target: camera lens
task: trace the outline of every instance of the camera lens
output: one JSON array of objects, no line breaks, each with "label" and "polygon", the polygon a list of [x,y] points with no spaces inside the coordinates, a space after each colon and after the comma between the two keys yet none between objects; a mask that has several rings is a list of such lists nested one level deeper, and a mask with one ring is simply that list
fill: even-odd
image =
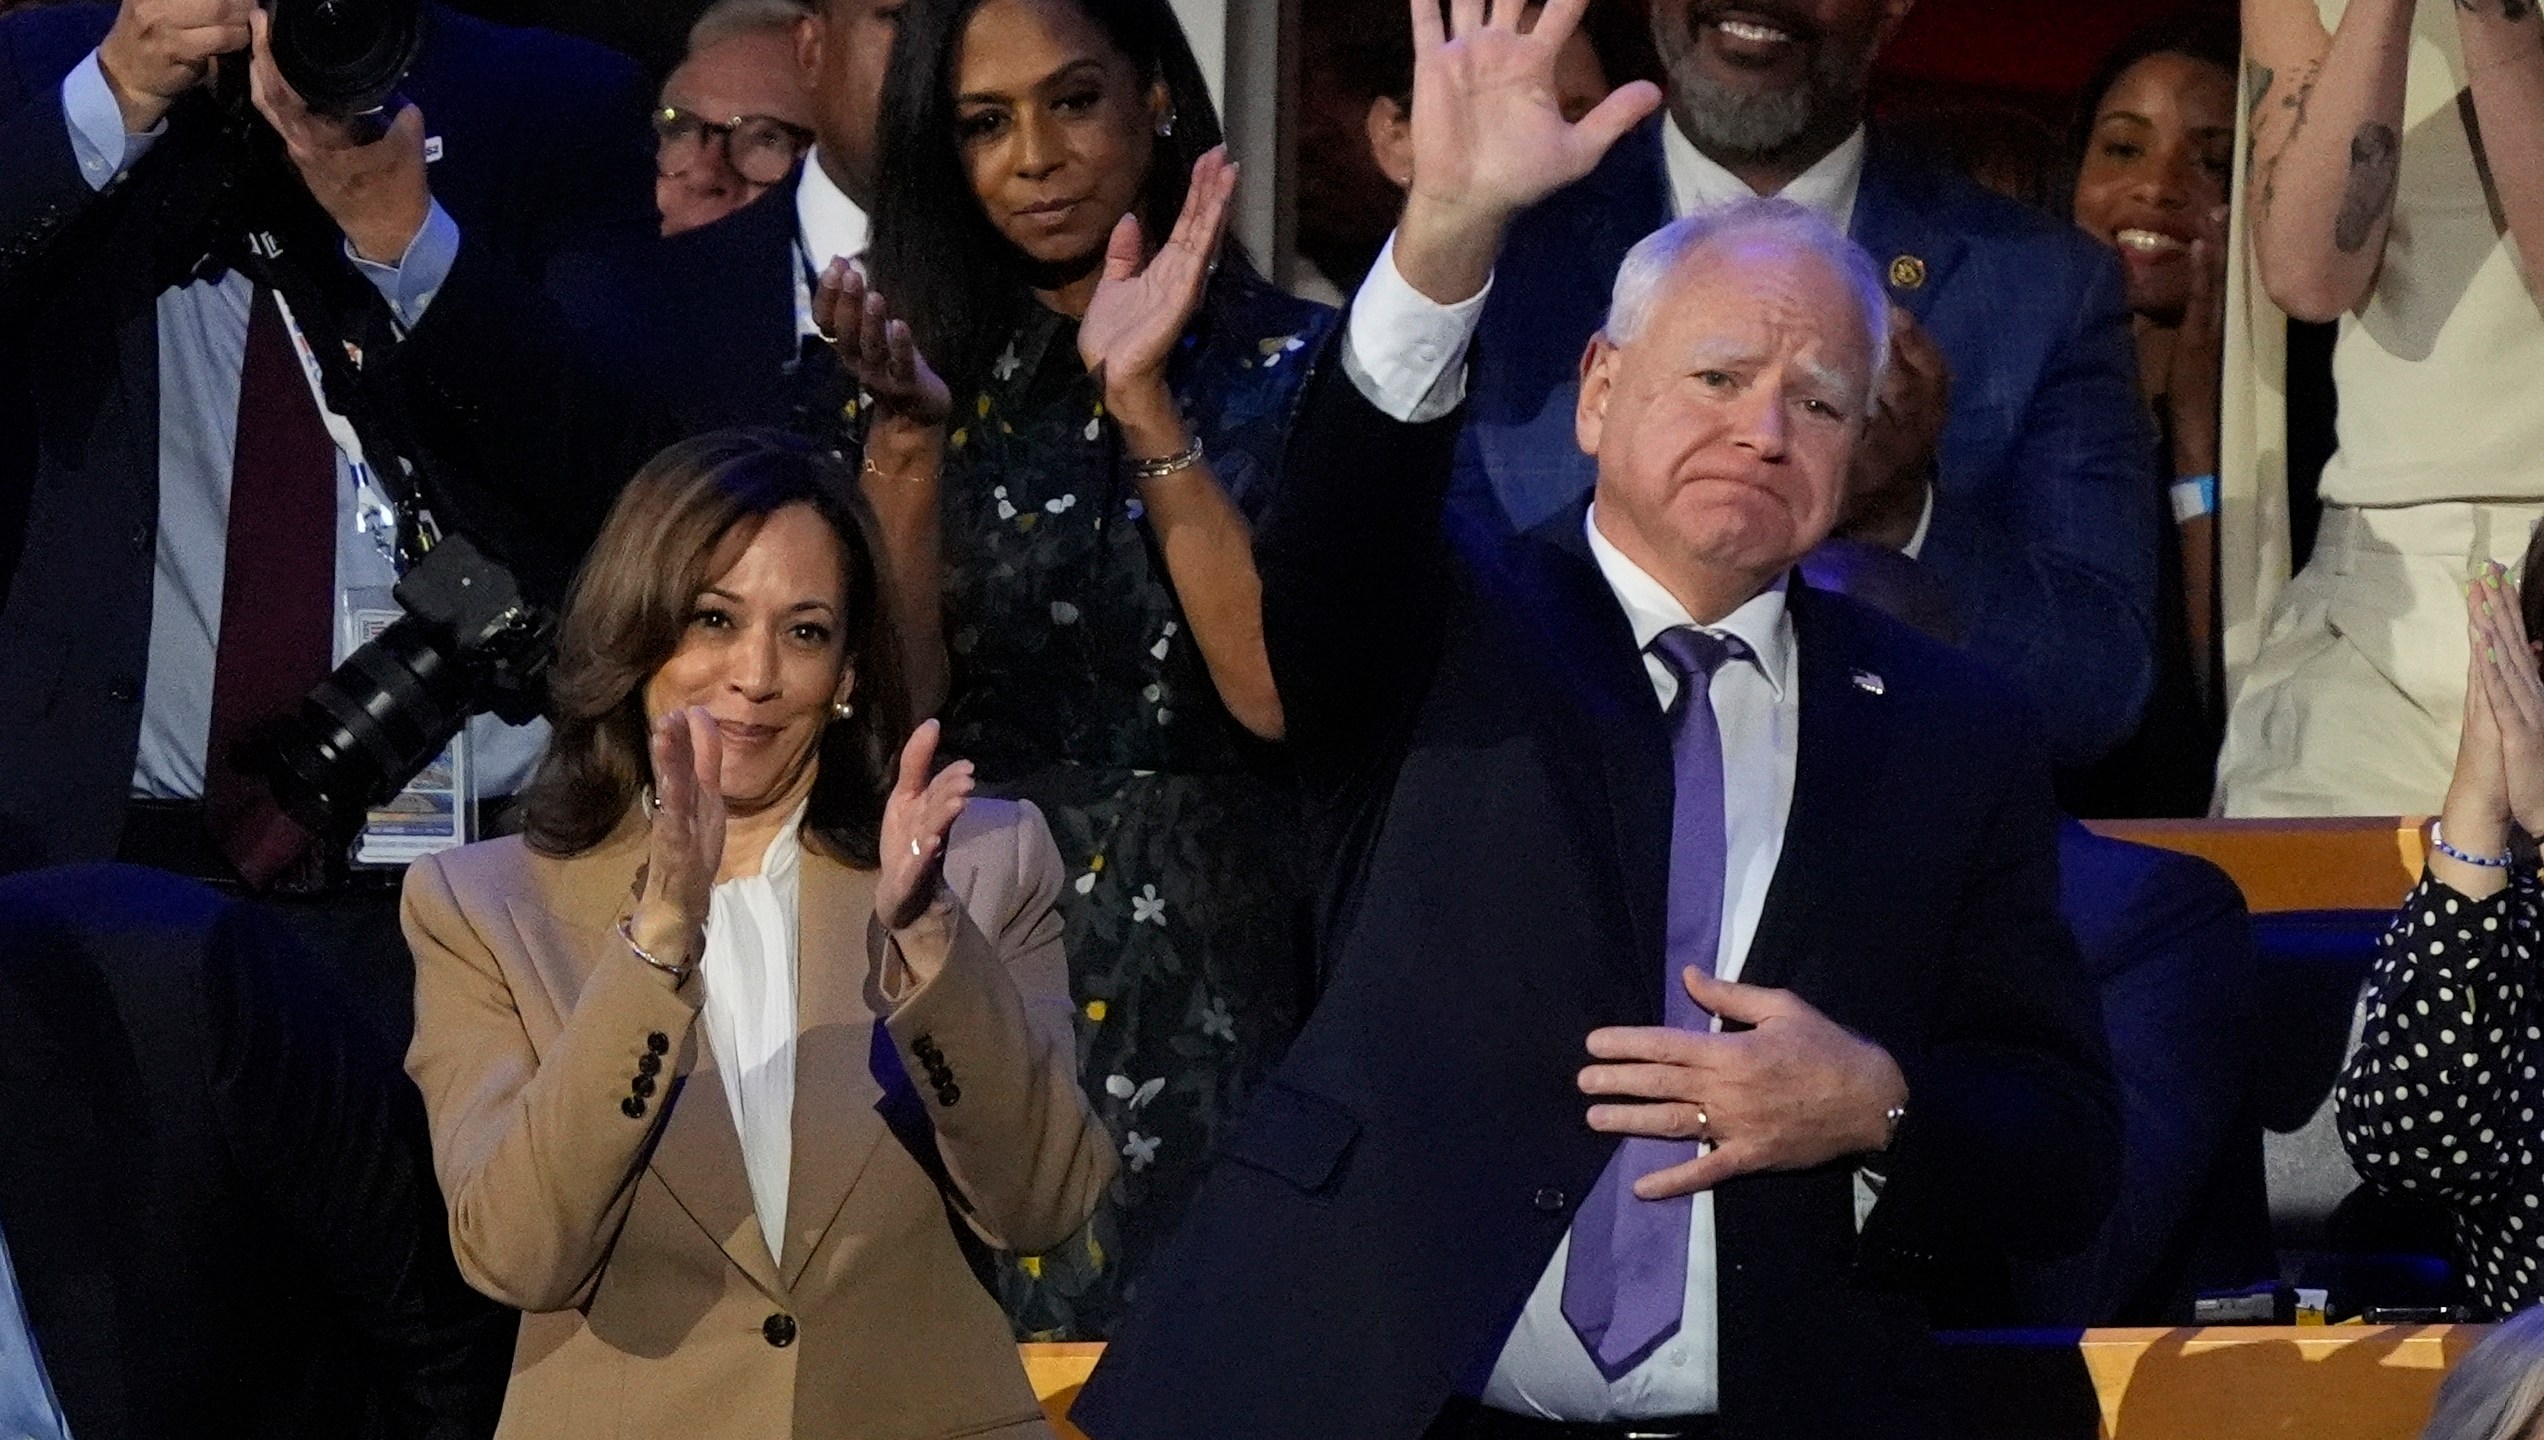
[{"label": "camera lens", "polygon": [[347,118],[377,110],[388,101],[412,65],[422,42],[422,0],[270,0],[273,53],[278,70],[314,111]]}]

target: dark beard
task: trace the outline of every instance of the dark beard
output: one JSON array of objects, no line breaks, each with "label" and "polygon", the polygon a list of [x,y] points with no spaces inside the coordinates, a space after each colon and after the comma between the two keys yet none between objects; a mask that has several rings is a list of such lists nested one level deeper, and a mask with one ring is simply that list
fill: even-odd
[{"label": "dark beard", "polygon": [[[1872,46],[1850,52],[1799,17],[1786,17],[1771,0],[1699,0],[1683,9],[1675,21],[1655,17],[1656,40],[1670,69],[1672,113],[1692,141],[1709,154],[1740,159],[1769,159],[1822,130],[1851,130],[1860,116],[1875,54]],[[1807,78],[1800,88],[1767,94],[1746,93],[1718,83],[1695,63],[1700,27],[1734,9],[1770,21],[1812,49]],[[1685,28],[1676,36],[1659,33],[1660,27],[1675,23]]]}]

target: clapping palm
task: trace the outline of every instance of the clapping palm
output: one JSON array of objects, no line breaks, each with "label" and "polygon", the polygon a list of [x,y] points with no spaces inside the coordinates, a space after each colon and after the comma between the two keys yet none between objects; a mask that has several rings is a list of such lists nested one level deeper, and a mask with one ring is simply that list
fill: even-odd
[{"label": "clapping palm", "polygon": [[1145,257],[1143,229],[1136,212],[1123,216],[1110,238],[1103,273],[1078,330],[1081,359],[1111,395],[1161,376],[1166,361],[1198,308],[1224,233],[1239,170],[1222,145],[1208,152],[1195,163],[1185,204],[1170,237],[1153,258]]},{"label": "clapping palm", "polygon": [[1581,20],[1590,0],[1548,0],[1532,31],[1520,31],[1525,0],[1480,0],[1454,0],[1445,28],[1436,0],[1411,0],[1416,57],[1413,109],[1413,198],[1436,207],[1483,215],[1499,222],[1589,174],[1617,141],[1658,107],[1661,93],[1650,82],[1632,82],[1613,93],[1577,124],[1565,120],[1555,83],[1557,57]]},{"label": "clapping palm", "polygon": [[2464,745],[2482,788],[2491,792],[2504,813],[2529,835],[2544,835],[2544,676],[2539,676],[2537,655],[2524,626],[2519,585],[2494,563],[2475,583],[2470,599],[2473,652]]}]

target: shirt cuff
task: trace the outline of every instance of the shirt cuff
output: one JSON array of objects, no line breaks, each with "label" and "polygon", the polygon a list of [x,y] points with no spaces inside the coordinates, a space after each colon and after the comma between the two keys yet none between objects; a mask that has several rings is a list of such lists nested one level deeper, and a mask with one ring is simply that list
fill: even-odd
[{"label": "shirt cuff", "polygon": [[377,264],[357,254],[349,240],[344,245],[345,254],[388,302],[399,324],[409,330],[418,324],[454,267],[461,239],[457,224],[437,199],[432,202],[425,222],[396,266]]},{"label": "shirt cuff", "polygon": [[144,154],[166,129],[165,120],[146,133],[136,135],[125,132],[121,109],[103,72],[98,52],[93,50],[63,79],[61,99],[74,153],[87,184],[101,192]]},{"label": "shirt cuff", "polygon": [[1395,265],[1395,242],[1392,236],[1352,304],[1344,361],[1345,370],[1363,396],[1384,413],[1406,423],[1425,423],[1445,417],[1464,402],[1466,388],[1465,359],[1492,288],[1490,280],[1476,296],[1454,305],[1444,305],[1419,292]]},{"label": "shirt cuff", "polygon": [[1911,560],[1921,559],[1921,552],[1928,539],[1935,514],[1936,498],[1933,486],[1929,483],[1919,521],[1903,552]]}]

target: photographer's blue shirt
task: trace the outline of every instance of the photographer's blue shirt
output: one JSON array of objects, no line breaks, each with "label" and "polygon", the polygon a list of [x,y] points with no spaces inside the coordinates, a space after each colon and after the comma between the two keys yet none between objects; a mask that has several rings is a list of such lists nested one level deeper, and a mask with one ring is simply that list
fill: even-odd
[{"label": "photographer's blue shirt", "polygon": [[10,1440],[69,1440],[69,1426],[53,1391],[22,1302],[4,1233],[0,1233],[0,1436]]},{"label": "photographer's blue shirt", "polygon": [[[152,625],[141,733],[131,793],[157,799],[198,799],[203,795],[241,381],[253,292],[249,279],[229,273],[164,291],[157,297],[159,405],[159,503]],[[61,95],[73,149],[90,186],[102,190],[138,160],[162,132],[130,136],[94,51],[64,81]],[[361,611],[385,609],[399,574],[384,547],[361,525],[364,501],[357,469],[341,451],[338,456],[337,591],[339,636],[351,634]],[[457,224],[436,200],[421,231],[396,266],[376,265],[346,251],[406,328],[418,322],[449,274],[461,243]],[[546,733],[543,725],[514,728],[483,716],[470,725],[478,794],[510,794],[525,780]]]}]

